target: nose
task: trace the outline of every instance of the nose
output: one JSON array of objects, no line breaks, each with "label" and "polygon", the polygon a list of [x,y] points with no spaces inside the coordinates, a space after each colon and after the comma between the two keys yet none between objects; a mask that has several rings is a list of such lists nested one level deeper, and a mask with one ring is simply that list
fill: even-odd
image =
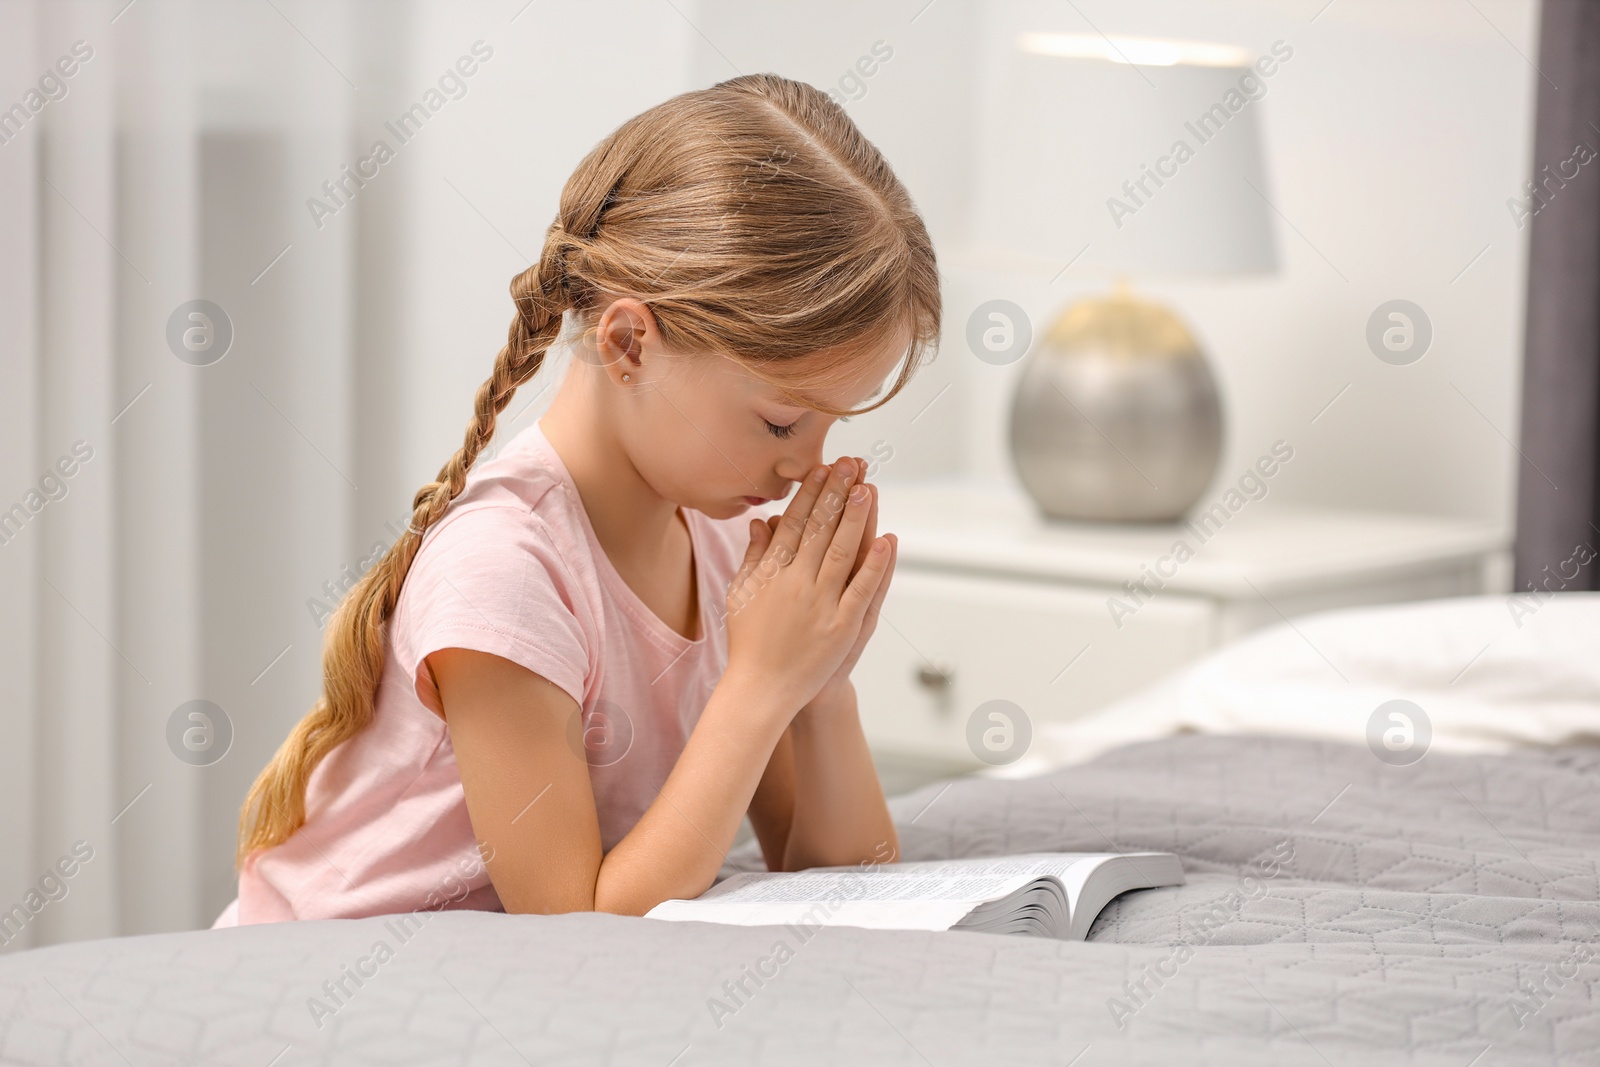
[{"label": "nose", "polygon": [[774,471],[785,484],[782,495],[787,495],[794,483],[803,482],[809,473],[824,462],[821,455],[821,448],[816,448],[807,455],[786,457],[786,461],[778,466]]},{"label": "nose", "polygon": [[[802,483],[808,475],[819,466],[830,465],[841,457],[835,457],[834,462],[825,460],[820,441],[816,447],[807,450],[805,455],[785,457],[785,461],[779,465],[775,472],[788,483]],[[859,476],[863,461],[857,457],[856,464]],[[784,490],[785,496],[791,489],[787,485]]]}]

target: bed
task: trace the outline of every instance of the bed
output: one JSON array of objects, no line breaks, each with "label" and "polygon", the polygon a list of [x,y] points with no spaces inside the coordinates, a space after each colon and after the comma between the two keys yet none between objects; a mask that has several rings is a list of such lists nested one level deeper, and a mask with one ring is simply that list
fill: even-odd
[{"label": "bed", "polygon": [[[1185,886],[1126,894],[1101,913],[1085,943],[978,934],[825,929],[804,940],[787,927],[731,927],[592,914],[537,916],[445,911],[403,928],[391,917],[174,933],[60,945],[0,958],[0,1062],[26,1064],[645,1064],[1154,1064],[1572,1064],[1600,1062],[1600,749],[1582,738],[1600,716],[1597,701],[1563,721],[1575,736],[1476,742],[1435,702],[1432,751],[1406,766],[1380,760],[1362,738],[1229,728],[1153,727],[1080,763],[1037,762],[1024,776],[952,778],[890,800],[907,860],[1042,850],[1169,850],[1184,858]],[[1574,673],[1556,664],[1515,693],[1497,669],[1483,672],[1498,699],[1515,702],[1544,684],[1581,694]],[[1494,597],[1432,607],[1450,627]],[[1569,634],[1577,616],[1547,606],[1544,628]],[[752,847],[733,851],[723,872],[757,866]],[[1299,640],[1320,631],[1298,619]],[[1579,605],[1593,626],[1594,598]],[[1347,685],[1361,684],[1346,659]]]}]

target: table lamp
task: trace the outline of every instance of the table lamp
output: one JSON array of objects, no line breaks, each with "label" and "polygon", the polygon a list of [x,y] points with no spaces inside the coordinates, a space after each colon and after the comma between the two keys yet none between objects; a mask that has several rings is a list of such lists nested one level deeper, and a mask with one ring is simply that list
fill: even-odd
[{"label": "table lamp", "polygon": [[1010,412],[1009,447],[1020,480],[1047,519],[1172,523],[1181,519],[1213,480],[1225,429],[1218,392],[1203,347],[1179,315],[1135,291],[1129,278],[1262,274],[1278,269],[1261,140],[1259,113],[1281,60],[1223,44],[1031,32],[1021,34],[1000,78],[979,166],[975,243],[980,253],[1101,271],[1116,281],[1111,292],[1067,305],[1024,357]]}]

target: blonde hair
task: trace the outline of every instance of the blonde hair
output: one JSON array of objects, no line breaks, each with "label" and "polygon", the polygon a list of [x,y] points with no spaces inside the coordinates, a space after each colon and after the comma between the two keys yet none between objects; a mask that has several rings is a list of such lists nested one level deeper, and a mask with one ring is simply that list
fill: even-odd
[{"label": "blonde hair", "polygon": [[462,490],[469,470],[494,435],[497,416],[537,370],[561,329],[564,309],[588,323],[614,294],[632,295],[650,307],[667,350],[725,355],[797,399],[819,383],[833,382],[863,352],[909,328],[911,343],[896,380],[879,401],[858,411],[834,409],[809,396],[800,405],[840,416],[873,410],[893,397],[937,346],[941,307],[935,254],[922,220],[901,182],[840,106],[810,84],[756,73],[676,96],[626,121],[591,150],[566,182],[538,262],[513,277],[510,288],[516,311],[489,378],[479,388],[462,447],[414,497],[412,525],[346,595],[329,620],[323,653],[323,693],[261,772],[242,806],[236,864],[289,838],[305,821],[305,793],[312,771],[329,752],[370,724],[383,663],[384,631],[423,535]]}]

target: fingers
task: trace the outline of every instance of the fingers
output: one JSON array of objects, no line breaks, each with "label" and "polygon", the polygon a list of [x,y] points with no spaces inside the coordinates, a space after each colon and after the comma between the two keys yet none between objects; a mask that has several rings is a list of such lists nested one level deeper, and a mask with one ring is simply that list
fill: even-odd
[{"label": "fingers", "polygon": [[[824,556],[834,542],[834,531],[841,515],[846,510],[846,495],[850,489],[855,471],[854,459],[844,458],[834,464],[805,524],[804,534],[799,544],[797,558],[805,562],[808,573],[819,574]],[[852,560],[856,546],[853,541],[849,547]]]},{"label": "fingers", "polygon": [[868,465],[863,457],[854,457],[857,465],[858,479],[862,484],[867,484],[872,493],[868,511],[867,520],[857,553],[851,571],[852,576],[865,561],[876,534],[879,496],[876,485],[867,482]]},{"label": "fingers", "polygon": [[858,621],[864,616],[869,605],[874,603],[880,586],[885,584],[894,553],[893,535],[886,535],[875,540],[864,564],[846,588],[842,602],[855,609]]},{"label": "fingers", "polygon": [[750,541],[743,561],[728,585],[728,600],[730,612],[743,606],[754,593],[754,589],[746,586],[762,564],[763,557],[772,537],[772,530],[766,523],[751,520]]},{"label": "fingers", "polygon": [[770,528],[763,530],[764,524],[752,519],[750,526],[750,541],[743,562],[737,572],[741,576],[761,560],[772,532]]},{"label": "fingers", "polygon": [[852,574],[864,563],[872,543],[876,536],[876,530],[878,511],[878,495],[877,486],[863,481],[872,494],[867,513],[866,521],[856,557],[852,569]]},{"label": "fingers", "polygon": [[888,553],[889,558],[885,575],[873,595],[866,609],[862,627],[871,627],[875,624],[877,616],[885,599],[893,577],[898,554],[898,537],[893,534],[884,535],[890,542]]},{"label": "fingers", "polygon": [[[898,539],[896,535],[888,534],[884,537],[891,543],[888,551],[889,559],[885,574],[872,595],[859,621],[858,640],[862,645],[870,639],[875,630],[880,613],[895,572],[898,554]],[[856,603],[846,590],[847,594],[842,603],[853,608]]]},{"label": "fingers", "polygon": [[776,524],[769,551],[781,566],[794,559],[800,547],[815,504],[828,481],[835,476],[831,468],[819,466],[813,470],[799,486]]},{"label": "fingers", "polygon": [[[870,509],[872,493],[870,487],[859,483],[850,488],[836,528],[832,531],[831,542],[825,551],[818,572],[818,580],[826,589],[842,591],[854,569]],[[821,540],[824,535],[818,533],[816,539]]]}]

